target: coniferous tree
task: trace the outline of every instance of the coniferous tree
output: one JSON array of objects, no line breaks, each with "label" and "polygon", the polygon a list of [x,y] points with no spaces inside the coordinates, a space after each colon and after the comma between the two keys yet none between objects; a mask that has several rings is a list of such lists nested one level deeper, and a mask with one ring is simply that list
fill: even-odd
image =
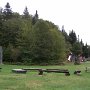
[{"label": "coniferous tree", "polygon": [[39,17],[38,14],[37,9],[36,12],[32,19],[32,24],[34,25],[37,21]]},{"label": "coniferous tree", "polygon": [[64,35],[66,43],[67,42],[69,41],[69,37],[64,28],[64,26],[62,26],[62,34]]},{"label": "coniferous tree", "polygon": [[72,46],[77,40],[76,33],[72,30],[69,34],[69,41],[71,44]]},{"label": "coniferous tree", "polygon": [[90,57],[90,46],[88,44],[88,57]]},{"label": "coniferous tree", "polygon": [[0,7],[0,16],[3,12],[3,8]]},{"label": "coniferous tree", "polygon": [[30,17],[29,12],[27,7],[25,7],[23,14],[24,14],[24,18],[29,18]]},{"label": "coniferous tree", "polygon": [[76,56],[80,54],[82,54],[82,47],[80,43],[79,42],[75,42],[73,45],[72,52],[73,50],[73,52]]},{"label": "coniferous tree", "polygon": [[88,47],[87,42],[85,46],[83,46],[83,53],[86,59],[87,57],[88,59]]},{"label": "coniferous tree", "polygon": [[65,39],[66,47],[66,52],[68,56],[69,52],[71,52],[72,47],[69,41],[69,37],[67,33],[64,28],[64,26],[62,26],[62,33]]},{"label": "coniferous tree", "polygon": [[0,19],[2,22],[3,18],[3,8],[0,8]]},{"label": "coniferous tree", "polygon": [[38,19],[39,18],[37,10],[36,9],[35,18]]},{"label": "coniferous tree", "polygon": [[[23,14],[23,15],[18,14],[20,13],[14,12],[13,12],[11,8],[9,3],[8,2],[5,6],[5,8],[6,9],[0,8],[0,45],[1,45],[6,48],[5,49],[7,53],[3,53],[6,54],[5,56],[9,55],[9,58],[5,58],[9,60],[12,58],[10,58],[12,53],[11,51],[12,49],[14,53],[18,51],[17,49],[18,46],[21,51],[21,55],[20,55],[23,60],[23,62],[30,61],[28,62],[34,62],[41,63],[46,62],[46,63],[50,62],[50,63],[55,61],[56,62],[58,63],[64,60],[65,55],[67,50],[72,50],[73,53],[77,54],[82,53],[82,48],[84,53],[85,57],[88,57],[88,53],[90,48],[90,46],[88,50],[88,46],[87,44],[84,46],[82,39],[79,43],[79,38],[77,42],[77,40],[76,33],[72,30],[69,34],[69,36],[65,31],[64,26],[62,26],[62,33],[58,30],[57,26],[53,24],[54,23],[48,21],[40,20],[39,17],[37,10],[36,11],[34,16],[32,17],[30,15],[27,7],[25,7]],[[15,60],[15,54],[13,55],[12,55]],[[32,22],[31,20],[32,19]],[[30,60],[31,58],[31,61]]]},{"label": "coniferous tree", "polygon": [[[14,46],[16,46],[17,42],[17,38],[19,37],[20,29],[18,22],[19,23],[18,21],[20,21],[15,19],[11,19],[6,21],[3,23],[2,37],[2,41],[1,42],[4,47],[6,47],[10,44]],[[8,38],[7,39],[7,37],[8,37]]]},{"label": "coniferous tree", "polygon": [[80,42],[82,46],[84,45],[82,40],[82,38]]},{"label": "coniferous tree", "polygon": [[7,1],[7,5],[6,3],[5,8],[3,12],[4,16],[4,19],[7,20],[12,18],[13,14],[12,10],[11,9],[10,5]]}]

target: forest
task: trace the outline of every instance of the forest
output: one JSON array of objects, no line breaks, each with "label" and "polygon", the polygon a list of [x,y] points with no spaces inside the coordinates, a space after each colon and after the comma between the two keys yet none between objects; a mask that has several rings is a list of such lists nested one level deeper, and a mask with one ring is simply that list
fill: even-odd
[{"label": "forest", "polygon": [[37,10],[36,10],[34,15],[32,15],[28,12],[28,8],[26,6],[24,10],[23,9],[23,13],[21,16],[19,13],[12,11],[11,7],[9,3],[6,3],[5,8],[0,8],[0,46],[2,46],[3,50],[3,60],[4,62],[13,63],[31,64],[39,65],[42,64],[59,64],[66,61],[69,54],[71,52],[75,55],[81,54],[81,55],[86,57],[84,58],[88,58],[90,55],[90,46],[86,44],[84,44],[82,38],[80,41],[79,38],[79,34],[77,38],[77,36],[74,30],[72,29],[69,33],[68,35],[66,31],[65,30],[63,25],[61,31],[58,26],[59,25],[55,25],[54,22],[49,21],[47,20],[39,19],[39,15]]}]

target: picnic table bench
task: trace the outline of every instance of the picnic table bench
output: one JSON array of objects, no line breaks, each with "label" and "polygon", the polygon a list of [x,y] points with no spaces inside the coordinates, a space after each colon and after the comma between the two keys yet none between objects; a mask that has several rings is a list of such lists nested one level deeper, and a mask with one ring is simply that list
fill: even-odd
[{"label": "picnic table bench", "polygon": [[71,75],[70,74],[68,70],[66,69],[48,69],[44,70],[41,70],[48,73],[53,73],[51,72],[58,73],[63,73],[67,76]]},{"label": "picnic table bench", "polygon": [[23,68],[23,70],[31,70],[29,71],[33,70],[34,71],[38,71],[39,72],[38,75],[43,75],[43,72],[47,72],[48,73],[52,72],[59,73],[65,73],[66,76],[69,76],[70,74],[68,70],[66,69],[47,69],[35,68]]},{"label": "picnic table bench", "polygon": [[21,73],[25,74],[27,71],[22,69],[12,69],[12,72],[17,73]]},{"label": "picnic table bench", "polygon": [[28,70],[33,71],[37,71],[42,69],[40,68],[21,68],[24,70],[30,71]]}]

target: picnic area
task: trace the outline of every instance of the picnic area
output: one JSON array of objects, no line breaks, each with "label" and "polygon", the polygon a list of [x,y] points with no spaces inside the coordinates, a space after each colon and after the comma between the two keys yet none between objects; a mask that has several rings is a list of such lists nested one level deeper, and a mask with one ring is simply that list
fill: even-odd
[{"label": "picnic area", "polygon": [[[89,70],[88,72],[85,71],[87,66],[89,69],[90,65],[90,62],[88,61],[86,62],[84,62],[80,65],[73,65],[73,63],[70,63],[63,66],[64,65],[60,66],[59,65],[39,66],[33,66],[17,65],[0,65],[1,68],[0,73],[0,90],[66,90],[64,89],[69,90],[90,90],[90,74]],[[50,69],[48,70],[56,69],[54,70],[68,69],[70,74],[70,76],[65,76],[64,73],[56,73],[54,72],[50,73],[52,72],[46,73],[48,72],[43,72],[43,75],[39,75],[37,70],[40,70],[42,68],[43,70]],[[28,69],[26,73],[13,73],[12,71],[13,69],[18,71],[19,68],[19,70],[24,69]],[[81,71],[80,75],[77,75],[73,73],[76,71],[79,70]],[[36,69],[36,70],[33,69],[37,68]],[[30,69],[32,70],[29,70]]]}]

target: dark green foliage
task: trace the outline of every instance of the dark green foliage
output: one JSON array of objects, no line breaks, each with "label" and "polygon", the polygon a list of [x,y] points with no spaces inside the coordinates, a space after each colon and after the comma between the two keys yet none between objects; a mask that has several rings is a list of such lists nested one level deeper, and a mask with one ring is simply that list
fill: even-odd
[{"label": "dark green foliage", "polygon": [[73,45],[77,40],[76,33],[72,30],[69,34],[69,42]]},{"label": "dark green foliage", "polygon": [[66,43],[67,42],[69,41],[69,37],[67,33],[64,31],[62,31],[63,36],[64,35]]},{"label": "dark green foliage", "polygon": [[73,44],[72,52],[76,55],[82,54],[82,47],[80,43],[78,42],[77,42]]},{"label": "dark green foliage", "polygon": [[83,51],[83,56],[84,54],[85,58],[88,58],[89,50],[87,43],[86,45],[82,47]]},{"label": "dark green foliage", "polygon": [[30,50],[32,50],[32,54],[33,58],[32,56],[33,62],[41,63],[42,62],[47,62],[48,59],[49,61],[51,51],[52,49],[52,37],[51,37],[49,29],[47,25],[44,21],[40,20],[34,25],[33,32],[33,41],[32,45],[33,43],[33,48]]},{"label": "dark green foliage", "polygon": [[16,59],[20,56],[17,55],[19,55],[18,51],[20,50],[17,48],[19,44],[18,41],[18,40],[20,36],[21,28],[20,30],[19,24],[20,24],[18,19],[11,19],[9,20],[8,20],[4,22],[3,23],[3,27],[1,31],[0,32],[1,33],[0,40],[0,45],[3,46],[3,50],[4,48],[3,53],[4,54],[3,57],[4,61],[10,62],[8,61],[13,62],[18,60]]},{"label": "dark green foliage", "polygon": [[11,57],[10,59],[11,54],[11,50],[9,45],[6,49],[4,46],[3,51],[3,61],[12,62]]},{"label": "dark green foliage", "polygon": [[[64,45],[65,47],[63,40],[64,40],[62,35],[61,35],[60,31],[56,29],[51,27],[53,29],[49,29],[48,23],[42,20],[38,20],[40,21],[36,21],[38,22],[34,25],[32,33],[33,37],[31,45],[32,48],[30,49],[32,53],[31,52],[32,59],[34,63],[49,63],[55,61],[57,63],[63,61],[64,59],[62,59],[62,56],[65,52],[64,49],[65,49]],[[63,57],[64,58],[66,56]]]},{"label": "dark green foliage", "polygon": [[82,40],[82,38],[80,42],[81,46],[84,46],[84,44]]},{"label": "dark green foliage", "polygon": [[29,15],[28,8],[26,6],[25,9],[23,13],[24,13],[24,15],[28,16]]},{"label": "dark green foliage", "polygon": [[3,58],[4,56],[3,60],[7,62],[13,63],[16,62],[20,62],[20,57],[21,53],[18,47],[16,48],[17,47],[13,47],[13,45],[9,44],[6,49],[4,46],[3,51]]},{"label": "dark green foliage", "polygon": [[38,19],[39,18],[37,10],[36,9],[35,18]]},{"label": "dark green foliage", "polygon": [[90,46],[88,46],[88,57],[90,57]]},{"label": "dark green foliage", "polygon": [[27,7],[25,7],[23,14],[24,14],[23,17],[26,18],[30,18],[29,12]]},{"label": "dark green foliage", "polygon": [[62,34],[64,35],[66,43],[67,42],[69,42],[69,37],[67,33],[64,28],[64,26],[62,26]]},{"label": "dark green foliage", "polygon": [[80,42],[77,42],[73,44],[72,51],[73,52],[75,56],[75,60],[74,64],[76,65],[80,65],[80,56],[81,58],[83,54],[81,53],[83,53],[82,46]]},{"label": "dark green foliage", "polygon": [[13,12],[13,18],[16,18],[17,19],[21,17],[19,13],[15,12]]},{"label": "dark green foliage", "polygon": [[[30,53],[31,45],[32,41],[31,41],[33,37],[32,36],[32,23],[30,18],[30,20],[28,19],[21,19],[21,23],[19,25],[21,28],[20,38],[18,40],[19,48],[21,52],[21,54],[20,58],[22,59],[21,62],[25,62],[26,63],[31,62],[31,58]],[[29,60],[30,60],[30,61],[29,62]]]},{"label": "dark green foliage", "polygon": [[2,21],[3,17],[3,8],[0,8],[0,23]]},{"label": "dark green foliage", "polygon": [[47,21],[39,19],[39,16],[37,11],[37,9],[35,14],[32,18],[32,15],[29,15],[28,8],[26,7],[23,13],[23,15],[18,14],[20,13],[14,12],[12,11],[9,3],[8,2],[5,6],[5,9],[0,8],[0,44],[3,48],[3,56],[4,61],[9,62],[20,62],[26,64],[60,64],[60,63],[65,61],[66,59],[66,54],[71,51],[75,54],[77,55],[81,53],[83,53],[85,56],[88,55],[89,49],[88,50],[87,46],[84,46],[82,40],[81,42],[77,41],[76,33],[72,30],[69,34],[69,35],[65,32],[64,27],[63,25],[62,29],[62,33],[59,29],[54,23]]},{"label": "dark green foliage", "polygon": [[72,48],[71,44],[69,40],[69,36],[65,30],[63,25],[62,27],[62,33],[65,39],[66,47],[67,48],[66,51],[67,55],[69,51],[70,53],[70,51]]},{"label": "dark green foliage", "polygon": [[32,23],[33,25],[37,22],[39,17],[36,9],[36,12],[32,19]]},{"label": "dark green foliage", "polygon": [[19,40],[20,41],[19,46],[20,46],[21,54],[22,62],[27,63],[35,63],[33,64],[37,63],[35,64],[46,63],[57,63],[65,60],[65,42],[63,37],[61,33],[58,29],[54,24],[51,24],[51,22],[49,22],[42,20],[38,20],[34,25],[34,26],[31,25],[31,21],[29,19],[27,20],[23,19],[21,25],[22,28],[21,37]]},{"label": "dark green foliage", "polygon": [[2,46],[3,33],[2,34],[4,26],[3,24],[3,21],[2,14],[0,14],[0,46]]},{"label": "dark green foliage", "polygon": [[0,40],[1,44],[0,42],[1,45],[6,47],[10,44],[12,44],[14,46],[18,45],[17,44],[17,39],[19,36],[20,29],[19,26],[18,21],[15,19],[11,19],[6,21],[3,23],[3,30],[1,31],[1,35],[2,34],[0,39],[2,40]]}]

